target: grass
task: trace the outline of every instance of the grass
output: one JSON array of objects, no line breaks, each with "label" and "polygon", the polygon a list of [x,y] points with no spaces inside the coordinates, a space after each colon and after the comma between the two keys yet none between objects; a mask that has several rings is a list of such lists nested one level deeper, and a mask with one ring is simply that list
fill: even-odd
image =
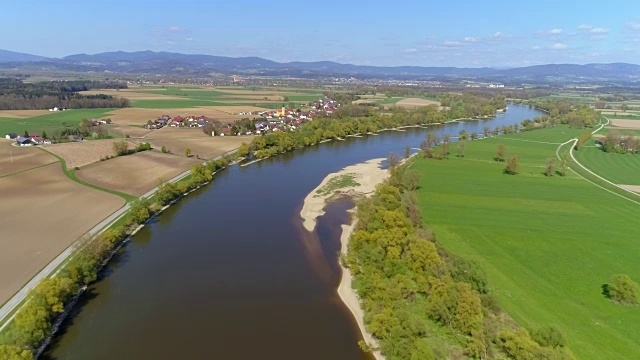
[{"label": "grass", "polygon": [[591,140],[583,147],[578,151],[573,152],[576,159],[583,165],[604,178],[612,182],[619,184],[636,185],[640,185],[640,155],[628,154],[607,153],[595,146],[595,142]]},{"label": "grass", "polygon": [[22,135],[24,131],[40,133],[44,130],[51,133],[54,130],[63,128],[65,124],[71,127],[76,127],[83,118],[99,118],[107,116],[108,113],[114,110],[110,108],[103,108],[99,109],[74,109],[27,118],[20,119],[14,118],[0,118],[0,135],[4,136],[4,134],[13,132]]},{"label": "grass", "polygon": [[324,186],[316,191],[317,195],[315,196],[325,196],[338,189],[349,187],[359,186],[360,184],[355,181],[352,175],[346,174],[345,175],[341,175],[333,178],[327,182]]},{"label": "grass", "polygon": [[[441,244],[450,251],[476,261],[487,271],[493,292],[503,307],[519,324],[531,328],[554,325],[560,328],[568,339],[570,349],[581,359],[627,359],[640,357],[640,312],[638,308],[620,306],[603,297],[601,288],[614,274],[627,273],[639,282],[640,266],[636,256],[640,251],[640,242],[634,241],[640,206],[601,189],[570,172],[567,177],[555,176],[548,178],[542,174],[546,159],[555,155],[558,145],[535,142],[542,138],[562,142],[571,139],[572,135],[561,136],[563,126],[510,135],[510,141],[501,137],[467,142],[464,159],[452,155],[446,160],[417,159],[411,166],[423,174],[418,194],[424,217]],[[512,176],[502,174],[503,164],[492,160],[498,143],[505,143],[509,154],[520,154],[522,161],[520,175]]]}]

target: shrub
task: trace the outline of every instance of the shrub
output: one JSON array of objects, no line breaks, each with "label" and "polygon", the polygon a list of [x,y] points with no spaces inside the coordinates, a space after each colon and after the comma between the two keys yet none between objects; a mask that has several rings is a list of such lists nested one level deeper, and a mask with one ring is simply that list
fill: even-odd
[{"label": "shrub", "polygon": [[503,171],[505,174],[514,175],[518,174],[520,163],[520,159],[519,155],[514,155],[512,156],[511,156],[507,159],[505,167]]},{"label": "shrub", "polygon": [[604,286],[605,294],[611,299],[623,305],[637,305],[640,300],[640,285],[634,281],[626,274],[613,275],[609,284]]}]

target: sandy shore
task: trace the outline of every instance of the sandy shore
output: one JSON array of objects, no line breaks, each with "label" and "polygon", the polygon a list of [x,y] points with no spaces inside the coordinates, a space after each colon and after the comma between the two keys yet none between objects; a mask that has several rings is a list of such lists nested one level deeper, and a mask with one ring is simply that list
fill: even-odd
[{"label": "sandy shore", "polygon": [[[338,196],[367,196],[373,194],[377,185],[388,177],[388,171],[380,168],[381,163],[386,159],[374,159],[366,162],[346,167],[338,172],[330,174],[306,197],[301,212],[305,229],[309,231],[314,231],[318,217],[324,214],[324,207],[329,200]],[[375,348],[379,347],[375,338],[366,331],[363,320],[364,313],[360,305],[360,301],[352,286],[352,276],[349,270],[340,264],[342,275],[337,291],[340,298],[354,316],[365,342]],[[332,179],[338,176],[349,174],[359,185],[337,189],[320,197],[316,191],[321,189]],[[341,237],[341,253],[346,254],[349,241],[355,225],[355,217],[351,225],[342,225],[343,231]],[[385,358],[378,350],[372,353],[377,360],[384,360]]]},{"label": "sandy shore", "polygon": [[[388,171],[380,169],[383,158],[379,158],[366,161],[366,162],[346,167],[338,172],[330,174],[311,192],[305,198],[303,207],[301,211],[304,227],[309,231],[314,231],[318,217],[324,215],[324,208],[327,200],[337,195],[346,195],[351,196],[364,195],[368,195],[374,192],[376,185],[385,180],[388,176]],[[361,185],[356,186],[341,188],[330,192],[322,196],[317,194],[317,190],[322,188],[335,177],[348,174],[353,176],[353,180]]]}]

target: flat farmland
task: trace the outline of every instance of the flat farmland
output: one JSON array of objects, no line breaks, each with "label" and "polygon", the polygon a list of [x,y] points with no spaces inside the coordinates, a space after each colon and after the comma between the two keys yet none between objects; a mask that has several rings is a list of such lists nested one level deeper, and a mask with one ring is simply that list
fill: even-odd
[{"label": "flat farmland", "polygon": [[[521,325],[533,329],[545,326],[556,326],[565,334],[569,348],[581,359],[637,359],[640,355],[640,314],[635,307],[620,306],[602,295],[602,286],[615,274],[628,274],[638,282],[640,264],[637,260],[640,244],[634,237],[640,212],[639,205],[604,190],[570,172],[567,177],[557,176],[547,177],[542,174],[546,159],[555,155],[558,144],[534,142],[541,138],[563,142],[574,137],[565,125],[552,128],[509,135],[509,139],[497,137],[467,142],[464,159],[451,155],[444,161],[417,158],[410,168],[423,174],[417,194],[423,216],[441,245],[454,253],[476,262],[487,271],[491,291],[505,310]],[[519,175],[503,175],[504,164],[492,160],[499,142],[506,145],[508,154],[521,155],[521,169]],[[576,153],[587,154],[582,150],[600,150],[584,147]],[[563,139],[559,136],[564,128],[566,133]]]},{"label": "flat farmland", "polygon": [[0,177],[3,177],[12,174],[59,161],[57,159],[39,148],[33,147],[16,147],[11,145],[14,141],[8,140],[0,139]]},{"label": "flat farmland", "polygon": [[[76,167],[82,167],[98,161],[107,156],[115,155],[113,148],[113,143],[123,139],[106,139],[102,140],[97,140],[65,143],[48,145],[43,148],[61,157],[65,160],[68,169],[72,169]],[[127,141],[130,149],[136,146],[132,143]]]},{"label": "flat farmland", "polygon": [[61,165],[57,162],[48,165],[0,178],[0,303],[4,302],[24,285],[33,276],[56,256],[90,229],[124,204],[124,200],[120,197],[87,187],[72,181],[62,172]]},{"label": "flat farmland", "polygon": [[432,100],[425,99],[419,98],[408,98],[395,102],[396,106],[403,107],[407,109],[414,109],[420,107],[431,105],[433,105],[440,106],[440,102]]},{"label": "flat farmland", "polygon": [[21,119],[50,114],[49,110],[0,110],[0,118],[10,118]]},{"label": "flat farmland", "polygon": [[64,111],[52,112],[47,112],[43,115],[36,116],[25,118],[0,118],[0,135],[4,137],[5,134],[13,132],[21,135],[25,130],[29,132],[34,132],[39,134],[44,130],[50,132],[54,130],[63,128],[65,124],[74,127],[78,125],[83,118],[97,118],[106,117],[113,109],[104,108],[106,109],[73,109]]},{"label": "flat farmland", "polygon": [[114,89],[105,89],[101,90],[97,90],[83,91],[78,94],[85,95],[95,95],[102,94],[120,97],[126,98],[130,100],[158,100],[177,99],[181,99],[181,97],[171,95],[167,95],[159,93],[148,93],[138,92],[134,90],[128,89],[122,89],[118,91]]},{"label": "flat farmland", "polygon": [[123,126],[135,125],[140,126],[146,124],[148,120],[154,120],[165,114],[175,117],[179,115],[184,117],[190,115],[199,116],[204,115],[204,116],[223,121],[233,121],[248,117],[245,115],[233,115],[241,111],[257,111],[254,109],[264,109],[251,106],[204,106],[200,107],[172,108],[126,108],[115,110],[110,113],[110,117],[115,125],[119,126]]},{"label": "flat farmland", "polygon": [[145,151],[139,153],[123,156],[86,166],[75,173],[78,178],[82,180],[97,186],[133,195],[140,196],[157,186],[158,178],[168,180],[191,168],[193,164],[199,163],[197,159],[151,151]]},{"label": "flat farmland", "polygon": [[612,125],[619,128],[626,129],[640,130],[640,120],[628,119],[610,119],[611,125]]},{"label": "flat farmland", "polygon": [[150,142],[154,148],[159,149],[163,146],[175,154],[183,155],[186,148],[190,148],[194,157],[197,155],[201,158],[208,159],[218,156],[237,148],[244,142],[248,144],[253,140],[253,136],[228,136],[222,137],[218,136],[212,137],[205,134],[201,129],[189,128],[175,128],[165,127],[147,136],[144,140]]}]

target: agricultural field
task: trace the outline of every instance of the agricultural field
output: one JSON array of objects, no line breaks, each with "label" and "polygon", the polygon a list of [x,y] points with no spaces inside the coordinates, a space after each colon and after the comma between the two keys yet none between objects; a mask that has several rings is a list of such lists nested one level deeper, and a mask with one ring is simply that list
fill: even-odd
[{"label": "agricultural field", "polygon": [[203,159],[207,159],[216,157],[239,147],[243,142],[248,144],[252,142],[253,136],[229,136],[221,137],[219,136],[211,137],[203,133],[202,129],[192,128],[170,128],[166,127],[151,133],[142,140],[148,142],[156,149],[161,149],[162,145],[171,152],[180,155],[184,155],[186,148],[190,148],[193,157],[198,157]]},{"label": "agricultural field", "polygon": [[[59,156],[65,160],[67,169],[70,170],[76,167],[82,167],[101,160],[106,157],[115,155],[113,148],[113,143],[123,139],[106,139],[102,140],[98,140],[66,143],[47,145],[42,148],[52,153]],[[135,148],[135,144],[128,142],[129,149]]]},{"label": "agricultural field", "polygon": [[17,147],[10,145],[14,142],[12,140],[0,139],[0,178],[5,176],[56,162],[59,162],[56,158],[36,147]]},{"label": "agricultural field", "polygon": [[416,109],[416,108],[425,106],[432,105],[440,106],[440,102],[438,101],[431,100],[419,98],[407,98],[396,102],[396,106],[402,107],[406,109],[411,110]]},{"label": "agricultural field", "polygon": [[179,115],[184,117],[189,115],[200,116],[202,115],[223,121],[227,121],[232,122],[249,116],[245,115],[235,115],[241,111],[253,111],[262,110],[264,109],[251,106],[241,107],[238,106],[228,107],[205,106],[207,107],[166,108],[125,108],[112,111],[109,115],[115,125],[119,127],[126,126],[141,126],[146,125],[147,121],[156,119],[164,114],[174,117]]},{"label": "agricultural field", "polygon": [[0,135],[3,136],[8,133],[12,133],[23,134],[25,130],[32,133],[34,132],[40,134],[44,130],[50,133],[55,130],[63,128],[66,125],[74,127],[78,125],[83,118],[99,118],[106,117],[114,109],[72,109],[70,110],[55,112],[47,112],[43,115],[19,118],[15,117],[0,118]]},{"label": "agricultural field", "polygon": [[0,177],[0,263],[0,303],[4,303],[32,277],[56,256],[94,226],[120,207],[124,205],[124,200],[117,196],[93,189],[70,180],[63,172],[59,162],[52,156],[39,149],[31,148],[49,158],[38,162],[56,161],[48,165],[38,167],[32,158],[26,159],[36,166],[32,169]]},{"label": "agricultural field", "polygon": [[597,174],[606,179],[617,184],[634,185],[640,185],[640,155],[628,154],[622,154],[608,153],[595,146],[595,142],[591,140],[577,151],[574,151],[574,155],[579,162],[586,167]]},{"label": "agricultural field", "polygon": [[[640,282],[640,264],[637,260],[640,244],[633,236],[637,231],[637,220],[640,216],[640,205],[605,191],[571,172],[566,176],[544,176],[546,159],[554,157],[558,144],[575,136],[566,126],[508,135],[509,139],[499,137],[467,142],[464,158],[455,157],[455,145],[447,160],[417,159],[410,167],[423,175],[417,193],[425,221],[432,229],[438,242],[452,252],[478,262],[488,275],[491,291],[505,310],[521,325],[533,329],[545,326],[556,326],[565,334],[570,349],[581,359],[630,359],[640,357],[640,313],[637,308],[621,306],[602,296],[602,285],[608,283],[613,274],[628,274]],[[503,174],[504,163],[493,161],[498,143],[506,144],[507,154],[520,154],[522,163],[519,175],[514,176]],[[547,143],[537,142],[541,139],[552,140]]]},{"label": "agricultural field", "polygon": [[613,127],[619,128],[621,129],[640,130],[640,117],[637,118],[639,119],[632,119],[626,118],[622,119],[618,118],[614,118],[610,119],[611,125]]},{"label": "agricultural field", "polygon": [[201,162],[193,158],[161,153],[157,151],[144,151],[132,155],[122,156],[102,162],[98,162],[83,168],[75,173],[78,178],[94,185],[124,193],[137,196],[142,195],[158,185],[158,179],[168,180],[190,169],[192,165]]},{"label": "agricultural field", "polygon": [[0,110],[0,118],[8,118],[21,119],[50,114],[49,110]]}]

